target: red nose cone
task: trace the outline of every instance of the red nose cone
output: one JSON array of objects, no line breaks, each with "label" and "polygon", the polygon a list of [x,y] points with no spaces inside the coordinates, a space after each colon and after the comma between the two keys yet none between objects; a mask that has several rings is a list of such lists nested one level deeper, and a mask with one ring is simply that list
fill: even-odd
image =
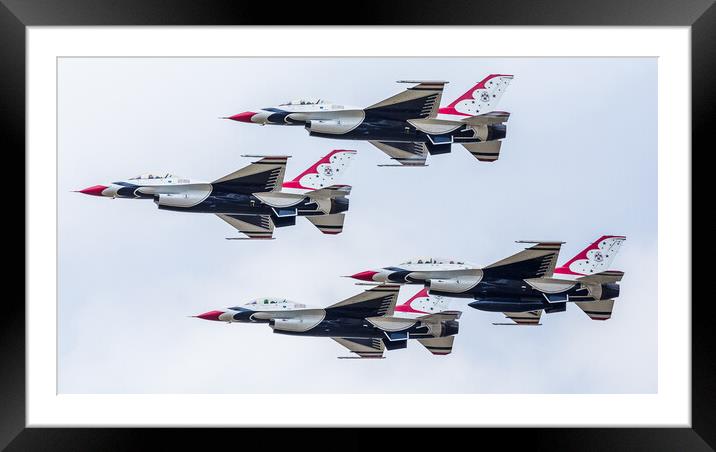
[{"label": "red nose cone", "polygon": [[109,187],[101,185],[94,185],[96,186],[89,187],[79,191],[81,193],[89,195],[98,196],[102,196],[102,192]]},{"label": "red nose cone", "polygon": [[245,112],[243,112],[229,117],[227,118],[236,121],[250,123],[252,122],[251,119],[254,115],[258,114],[257,113],[249,111]]},{"label": "red nose cone", "polygon": [[214,310],[195,316],[198,318],[209,320],[217,321],[219,320],[219,316],[223,314],[225,312],[223,311]]},{"label": "red nose cone", "polygon": [[378,272],[372,271],[363,271],[350,276],[352,278],[365,281],[373,281],[373,276],[377,274],[378,274]]}]

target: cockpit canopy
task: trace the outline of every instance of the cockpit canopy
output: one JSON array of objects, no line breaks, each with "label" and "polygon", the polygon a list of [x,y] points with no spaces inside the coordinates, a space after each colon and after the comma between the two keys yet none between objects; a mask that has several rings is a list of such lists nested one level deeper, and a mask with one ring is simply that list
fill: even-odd
[{"label": "cockpit canopy", "polygon": [[284,106],[307,105],[312,105],[325,104],[330,103],[330,102],[324,99],[296,99],[298,100],[293,100],[286,103],[280,104],[280,105]]},{"label": "cockpit canopy", "polygon": [[276,298],[267,297],[261,298],[254,299],[244,304],[253,308],[259,308],[267,306],[271,306],[284,305],[282,306],[290,305],[294,308],[303,308],[307,306],[305,304],[297,303],[281,298]]},{"label": "cockpit canopy", "polygon": [[128,179],[131,180],[138,180],[159,179],[179,178],[181,177],[176,175],[170,174],[168,173],[164,175],[160,175],[148,173],[140,175]]},{"label": "cockpit canopy", "polygon": [[405,262],[401,263],[401,265],[426,264],[452,264],[463,265],[466,263],[460,260],[443,258],[427,257],[422,257],[418,258],[415,258]]}]

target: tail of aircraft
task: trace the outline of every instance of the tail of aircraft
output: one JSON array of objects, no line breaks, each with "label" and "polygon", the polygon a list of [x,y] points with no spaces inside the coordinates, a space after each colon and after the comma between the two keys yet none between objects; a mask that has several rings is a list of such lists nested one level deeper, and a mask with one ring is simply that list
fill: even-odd
[{"label": "tail of aircraft", "polygon": [[334,150],[323,157],[291,181],[284,182],[282,186],[284,189],[315,190],[323,189],[330,186],[345,173],[357,151],[353,150]]},{"label": "tail of aircraft", "polygon": [[612,313],[614,301],[613,299],[605,299],[607,300],[602,300],[590,302],[576,302],[575,304],[586,314],[593,320],[606,320],[610,318]]},{"label": "tail of aircraft", "polygon": [[283,183],[283,189],[295,189],[309,196],[319,204],[324,206],[326,214],[305,217],[323,233],[334,235],[342,232],[345,216],[342,211],[347,210],[348,202],[347,197],[351,191],[351,185],[333,185],[334,181],[345,173],[357,152],[353,150],[333,150],[291,181]]},{"label": "tail of aircraft", "polygon": [[430,314],[442,312],[449,309],[449,300],[444,297],[436,295],[429,295],[427,288],[423,288],[405,302],[395,307],[395,314],[404,317],[421,317]]},{"label": "tail of aircraft", "polygon": [[455,337],[454,335],[451,336],[434,338],[418,339],[419,342],[429,351],[434,355],[445,355],[450,354],[452,350]]},{"label": "tail of aircraft", "polygon": [[434,332],[435,336],[430,338],[422,338],[418,340],[424,347],[434,355],[446,355],[451,353],[453,346],[455,336],[459,331],[459,325],[457,321],[461,316],[461,312],[457,311],[443,311],[442,313],[430,314],[425,315],[419,318],[422,323],[428,326],[429,330]]},{"label": "tail of aircraft", "polygon": [[555,269],[554,274],[559,275],[586,276],[594,275],[608,271],[610,266],[626,237],[622,236],[604,235],[591,244],[563,265]]},{"label": "tail of aircraft", "polygon": [[493,141],[488,141],[462,144],[477,160],[485,162],[495,162],[499,157],[502,142],[495,140]]},{"label": "tail of aircraft", "polygon": [[470,117],[469,116],[483,115],[492,111],[498,103],[513,78],[513,75],[495,74],[490,74],[485,78],[470,89],[447,106],[439,109],[439,114]]},{"label": "tail of aircraft", "polygon": [[348,185],[333,185],[320,189],[311,191],[305,194],[318,203],[325,206],[324,210],[325,214],[321,215],[307,216],[306,219],[319,229],[322,233],[332,235],[338,234],[342,232],[345,216],[344,212],[348,210],[349,202],[347,196],[350,194],[352,187]]},{"label": "tail of aircraft", "polygon": [[339,214],[335,214],[312,216],[306,217],[311,223],[319,229],[322,233],[332,235],[338,234],[342,232],[343,226],[345,219],[345,214],[341,213]]}]

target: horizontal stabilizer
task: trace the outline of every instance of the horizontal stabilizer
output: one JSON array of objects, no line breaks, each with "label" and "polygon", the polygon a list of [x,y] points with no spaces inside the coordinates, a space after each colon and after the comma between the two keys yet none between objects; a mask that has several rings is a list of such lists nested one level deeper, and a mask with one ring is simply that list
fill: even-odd
[{"label": "horizontal stabilizer", "polygon": [[481,115],[471,116],[462,120],[465,123],[471,125],[483,125],[496,124],[503,123],[508,121],[511,113],[505,112],[491,112],[486,114]]},{"label": "horizontal stabilizer", "polygon": [[456,320],[460,318],[462,313],[461,311],[443,311],[438,313],[426,315],[416,318],[424,322],[429,322],[434,321],[436,322],[450,320]]},{"label": "horizontal stabilizer", "polygon": [[592,283],[598,284],[602,284],[615,283],[621,281],[624,275],[624,271],[609,270],[606,271],[590,275],[578,278],[577,277],[577,281],[589,284]]},{"label": "horizontal stabilizer", "polygon": [[365,291],[326,308],[326,311],[333,311],[342,316],[356,318],[363,318],[381,316],[392,316],[393,314],[400,286],[396,285],[381,285]]},{"label": "horizontal stabilizer", "polygon": [[433,338],[422,339],[418,339],[419,342],[434,355],[446,355],[451,353],[453,346],[455,336],[449,336],[445,337]]},{"label": "horizontal stabilizer", "polygon": [[494,162],[499,158],[502,142],[497,140],[490,141],[469,143],[464,143],[463,146],[476,158],[480,161],[487,162]]},{"label": "horizontal stabilizer", "polygon": [[312,198],[330,198],[343,197],[348,196],[351,192],[353,186],[347,185],[332,185],[327,187],[311,191],[305,194]]},{"label": "horizontal stabilizer", "polygon": [[589,302],[574,302],[580,308],[593,320],[606,320],[610,318],[612,313],[614,303],[613,299],[604,300]]},{"label": "horizontal stabilizer", "polygon": [[342,232],[345,218],[345,214],[341,213],[339,214],[321,215],[311,216],[307,216],[306,219],[316,226],[322,233],[334,235]]},{"label": "horizontal stabilizer", "polygon": [[217,180],[211,183],[215,190],[225,191],[235,193],[250,194],[256,192],[270,192],[278,190],[282,186],[288,156],[267,156]]}]

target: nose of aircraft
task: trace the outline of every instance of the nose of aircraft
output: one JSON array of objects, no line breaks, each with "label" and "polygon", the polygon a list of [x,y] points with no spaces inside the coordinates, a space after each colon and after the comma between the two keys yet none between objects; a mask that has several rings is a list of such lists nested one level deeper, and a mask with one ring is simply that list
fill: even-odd
[{"label": "nose of aircraft", "polygon": [[207,320],[219,321],[219,317],[223,314],[224,314],[224,311],[214,310],[213,311],[209,311],[202,314],[200,314],[196,316],[195,317]]},{"label": "nose of aircraft", "polygon": [[81,193],[94,196],[102,196],[103,191],[110,187],[102,185],[101,185],[96,185],[77,191]]},{"label": "nose of aircraft", "polygon": [[246,111],[229,117],[226,119],[229,119],[240,122],[250,123],[252,122],[251,118],[257,114],[256,112]]},{"label": "nose of aircraft", "polygon": [[373,281],[374,279],[373,280],[374,275],[378,274],[378,272],[368,270],[370,271],[365,271],[354,274],[350,276],[351,278],[366,281]]}]

